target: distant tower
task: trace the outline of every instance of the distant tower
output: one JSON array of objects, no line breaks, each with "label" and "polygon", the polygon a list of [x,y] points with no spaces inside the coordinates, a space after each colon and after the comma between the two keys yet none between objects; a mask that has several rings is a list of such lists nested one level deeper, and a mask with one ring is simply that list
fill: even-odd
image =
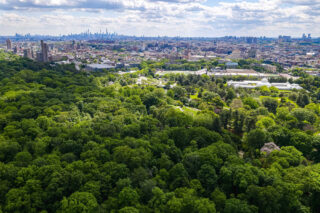
[{"label": "distant tower", "polygon": [[192,59],[191,58],[191,51],[189,47],[185,52],[185,58],[188,60]]},{"label": "distant tower", "polygon": [[31,48],[31,57],[34,58],[36,57],[36,55],[32,47]]},{"label": "distant tower", "polygon": [[302,38],[305,39],[307,38],[305,33],[303,33]]},{"label": "distant tower", "polygon": [[32,54],[31,49],[24,49],[24,57],[27,58],[32,59]]},{"label": "distant tower", "polygon": [[252,47],[248,52],[248,57],[251,58],[256,58],[257,50],[256,49]]},{"label": "distant tower", "polygon": [[72,42],[72,49],[75,49],[76,47],[76,43],[74,39]]},{"label": "distant tower", "polygon": [[13,50],[13,51],[16,55],[18,52],[18,47],[16,45]]},{"label": "distant tower", "polygon": [[42,55],[41,59],[43,59],[40,61],[44,62],[48,62],[49,61],[48,58],[48,45],[41,40],[41,57]]},{"label": "distant tower", "polygon": [[10,39],[8,39],[6,40],[7,50],[11,50],[12,48],[12,43]]}]

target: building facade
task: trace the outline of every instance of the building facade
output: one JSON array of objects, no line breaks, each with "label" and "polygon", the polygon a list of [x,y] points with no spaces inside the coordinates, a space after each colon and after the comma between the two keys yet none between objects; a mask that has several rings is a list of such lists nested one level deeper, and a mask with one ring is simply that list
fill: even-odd
[{"label": "building facade", "polygon": [[279,89],[280,90],[291,90],[296,89],[298,90],[303,89],[302,87],[297,84],[283,83],[269,83],[267,79],[265,78],[260,81],[229,81],[227,82],[228,86],[232,86],[236,88],[244,88],[251,89],[264,86],[271,87],[275,87]]},{"label": "building facade", "polygon": [[12,43],[10,39],[8,39],[6,40],[7,50],[12,50]]},{"label": "building facade", "polygon": [[43,40],[41,40],[41,55],[40,59],[42,59],[39,61],[43,62],[47,62],[49,61],[48,54],[48,45],[46,43],[45,44]]}]

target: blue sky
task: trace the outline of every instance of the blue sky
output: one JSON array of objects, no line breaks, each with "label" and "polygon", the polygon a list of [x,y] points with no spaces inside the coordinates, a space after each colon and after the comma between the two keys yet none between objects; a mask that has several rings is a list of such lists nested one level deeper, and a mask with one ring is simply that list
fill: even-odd
[{"label": "blue sky", "polygon": [[298,38],[304,33],[310,33],[315,37],[320,37],[320,31],[320,0],[0,0],[0,35],[11,35],[15,33],[47,34],[56,35],[82,32],[89,29],[93,32],[103,31],[107,28],[109,32],[116,32],[120,34],[154,36],[206,36],[210,37],[230,35],[237,36],[268,36],[275,37],[279,35],[290,35]]}]

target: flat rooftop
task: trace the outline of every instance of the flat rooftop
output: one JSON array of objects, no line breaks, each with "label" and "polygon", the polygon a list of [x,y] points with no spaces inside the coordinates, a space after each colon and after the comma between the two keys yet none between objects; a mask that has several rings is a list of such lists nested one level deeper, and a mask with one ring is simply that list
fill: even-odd
[{"label": "flat rooftop", "polygon": [[224,71],[221,72],[226,73],[235,73],[250,74],[260,74],[254,70],[250,69],[228,69]]},{"label": "flat rooftop", "polygon": [[107,69],[116,68],[114,66],[106,64],[88,64],[87,67],[93,69]]}]

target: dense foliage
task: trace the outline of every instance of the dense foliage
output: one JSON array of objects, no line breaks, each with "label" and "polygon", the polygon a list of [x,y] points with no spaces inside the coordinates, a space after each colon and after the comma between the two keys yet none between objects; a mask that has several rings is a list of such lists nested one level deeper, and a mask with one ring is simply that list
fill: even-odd
[{"label": "dense foliage", "polygon": [[[320,163],[320,153],[319,119],[320,109],[315,92],[297,91],[280,91],[275,88],[261,88],[250,90],[228,88],[223,79],[205,76],[169,75],[165,89],[154,86],[136,86],[132,75],[119,76],[113,73],[95,73],[77,72],[72,65],[67,66],[40,64],[24,59],[0,62],[0,207],[3,212],[106,212],[132,213],[141,212],[214,212],[235,213],[320,212]],[[264,144],[273,141],[282,149],[268,154],[259,151]],[[146,63],[144,70],[150,69]]]}]

